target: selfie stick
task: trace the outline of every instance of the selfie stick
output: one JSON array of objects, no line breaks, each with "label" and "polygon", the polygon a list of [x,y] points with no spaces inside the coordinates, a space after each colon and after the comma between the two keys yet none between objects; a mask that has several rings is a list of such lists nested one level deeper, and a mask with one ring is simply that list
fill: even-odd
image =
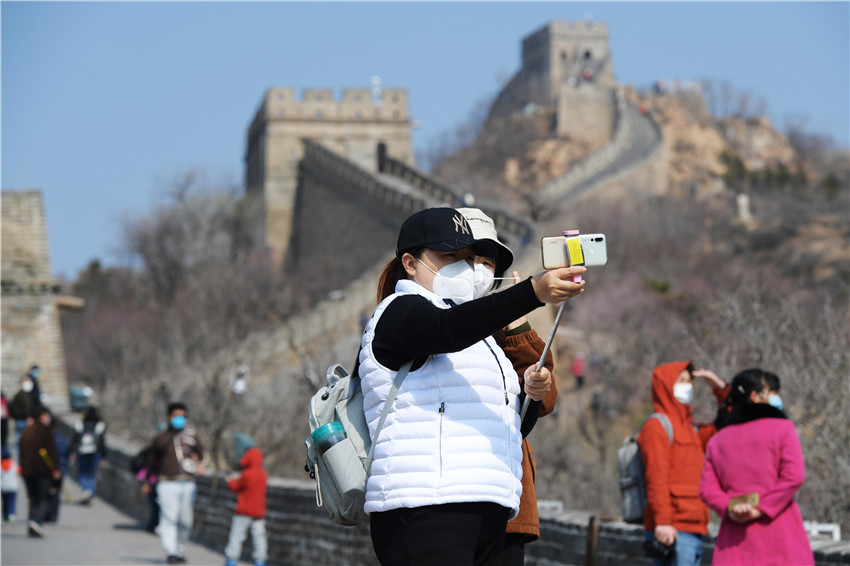
[{"label": "selfie stick", "polygon": [[[543,351],[535,371],[540,371],[544,364],[545,360],[554,338],[558,326],[559,326],[564,310],[567,301],[563,301],[560,306]],[[520,414],[521,420],[523,420],[530,404],[531,399],[527,394],[523,403]]]}]

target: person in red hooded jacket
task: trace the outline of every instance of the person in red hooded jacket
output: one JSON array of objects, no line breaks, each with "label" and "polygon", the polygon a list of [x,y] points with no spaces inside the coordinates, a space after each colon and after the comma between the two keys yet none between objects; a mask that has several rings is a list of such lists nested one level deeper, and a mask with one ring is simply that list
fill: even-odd
[{"label": "person in red hooded jacket", "polygon": [[254,566],[265,566],[267,558],[267,545],[265,523],[267,480],[267,475],[262,466],[263,454],[258,447],[247,448],[239,463],[243,471],[237,476],[228,476],[227,481],[228,487],[237,494],[237,501],[232,520],[228,543],[225,549],[226,566],[235,566],[241,554],[243,542],[249,529],[252,536]]},{"label": "person in red hooded jacket", "polygon": [[652,395],[654,412],[666,415],[672,425],[673,435],[672,444],[663,424],[657,419],[649,419],[638,436],[645,473],[647,504],[644,516],[644,525],[648,542],[653,539],[666,547],[674,547],[675,552],[667,557],[655,555],[654,566],[691,566],[700,564],[703,551],[701,535],[706,534],[710,511],[698,495],[704,460],[705,447],[716,431],[713,424],[694,424],[693,417],[694,380],[701,377],[710,387],[720,405],[729,393],[729,386],[712,371],[704,369],[694,370],[691,361],[678,361],[664,364],[655,368],[652,375]]}]

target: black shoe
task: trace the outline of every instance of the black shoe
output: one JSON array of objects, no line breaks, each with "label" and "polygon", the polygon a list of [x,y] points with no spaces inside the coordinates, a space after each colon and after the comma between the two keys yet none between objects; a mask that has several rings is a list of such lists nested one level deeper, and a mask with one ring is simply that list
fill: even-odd
[{"label": "black shoe", "polygon": [[27,522],[28,530],[28,536],[36,538],[42,538],[44,535],[44,530],[41,524],[35,521],[31,520]]},{"label": "black shoe", "polygon": [[166,560],[167,565],[168,564],[179,564],[180,562],[180,557],[169,555]]}]

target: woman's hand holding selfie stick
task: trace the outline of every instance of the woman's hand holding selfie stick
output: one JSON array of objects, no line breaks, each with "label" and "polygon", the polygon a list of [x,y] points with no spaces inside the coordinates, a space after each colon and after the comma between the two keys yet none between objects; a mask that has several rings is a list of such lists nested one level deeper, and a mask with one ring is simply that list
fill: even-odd
[{"label": "woman's hand holding selfie stick", "polygon": [[[571,277],[582,274],[587,270],[582,265],[572,267],[562,268],[541,272],[531,280],[537,297],[542,303],[553,304],[561,303],[540,359],[537,364],[535,371],[539,372],[543,366],[564,312],[566,301],[582,292],[585,284],[584,280],[578,283],[571,282]],[[527,394],[520,413],[521,421],[524,419],[532,398]],[[516,280],[518,274],[514,271]]]}]

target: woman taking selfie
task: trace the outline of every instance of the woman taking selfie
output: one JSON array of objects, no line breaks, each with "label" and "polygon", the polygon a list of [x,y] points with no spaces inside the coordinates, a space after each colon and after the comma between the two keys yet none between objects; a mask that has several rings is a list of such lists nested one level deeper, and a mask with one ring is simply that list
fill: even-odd
[{"label": "woman taking selfie", "polygon": [[[400,228],[395,258],[386,267],[379,282],[379,304],[364,331],[359,369],[366,416],[372,435],[394,378],[405,363],[414,360],[376,443],[364,508],[370,516],[373,545],[381,565],[500,565],[506,523],[518,513],[521,489],[521,459],[520,386],[516,372],[491,335],[540,306],[560,303],[582,292],[584,283],[571,283],[568,278],[585,272],[583,266],[547,271],[489,296],[495,273],[505,271],[493,242],[475,239],[464,216],[453,208],[434,208],[414,213]],[[531,368],[524,373],[525,391],[535,402],[547,395],[550,373]]]},{"label": "woman taking selfie", "polygon": [[713,555],[712,565],[758,564],[763,565],[814,565],[814,560],[799,508],[794,497],[805,480],[805,464],[799,440],[793,424],[779,408],[770,391],[779,389],[777,377],[760,369],[748,369],[736,375],[731,384],[731,410],[724,420],[723,427],[708,444],[699,495],[722,519]]}]

